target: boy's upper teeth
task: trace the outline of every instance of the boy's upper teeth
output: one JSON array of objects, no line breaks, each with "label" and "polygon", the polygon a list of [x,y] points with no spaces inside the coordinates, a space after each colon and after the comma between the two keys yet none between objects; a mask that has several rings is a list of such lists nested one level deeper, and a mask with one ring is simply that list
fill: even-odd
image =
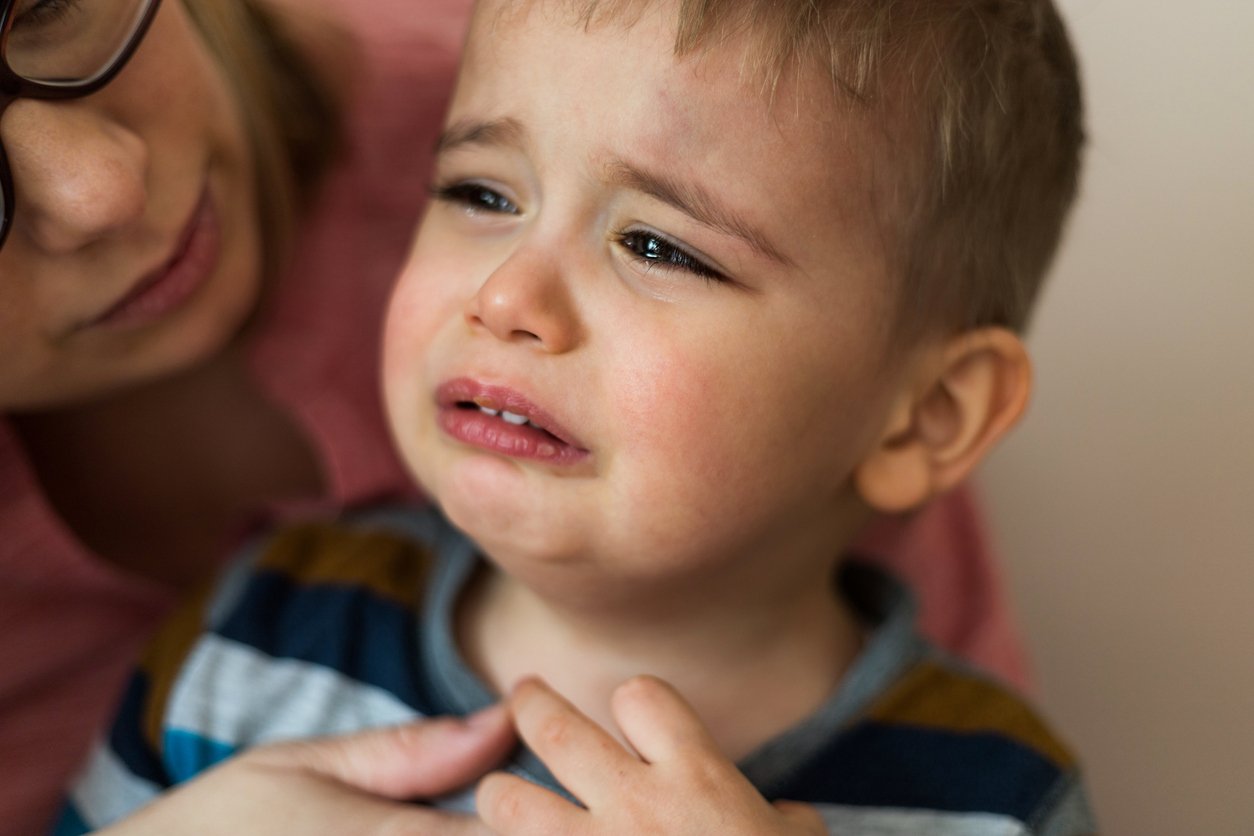
[{"label": "boy's upper teeth", "polygon": [[506,410],[498,409],[488,405],[491,402],[486,399],[476,398],[474,402],[480,411],[487,415],[495,417],[498,416],[508,423],[519,426],[526,424],[531,424],[527,416]]},{"label": "boy's upper teeth", "polygon": [[499,416],[507,424],[512,424],[515,426],[521,426],[525,424],[530,424],[528,417],[508,410],[499,410],[494,407],[487,404],[483,404],[479,399],[475,399],[475,404],[484,415]]}]

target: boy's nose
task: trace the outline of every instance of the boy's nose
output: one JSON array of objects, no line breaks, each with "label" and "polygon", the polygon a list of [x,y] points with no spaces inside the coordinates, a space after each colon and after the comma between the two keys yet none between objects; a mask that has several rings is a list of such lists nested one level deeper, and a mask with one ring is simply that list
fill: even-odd
[{"label": "boy's nose", "polygon": [[20,232],[41,250],[57,254],[77,251],[143,217],[146,205],[147,149],[142,139],[122,126],[107,119],[80,100],[61,102],[21,99],[12,103],[0,121],[0,133],[14,183],[13,233]]},{"label": "boy's nose", "polygon": [[514,253],[490,275],[468,302],[465,313],[467,320],[473,325],[485,328],[499,340],[531,345],[547,353],[560,354],[575,348],[581,340],[582,330],[574,300],[558,266],[540,255],[520,250]]}]

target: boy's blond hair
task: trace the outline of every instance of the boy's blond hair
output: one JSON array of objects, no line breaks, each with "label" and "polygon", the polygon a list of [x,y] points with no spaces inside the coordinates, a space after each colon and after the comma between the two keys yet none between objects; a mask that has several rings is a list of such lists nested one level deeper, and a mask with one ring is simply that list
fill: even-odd
[{"label": "boy's blond hair", "polygon": [[[822,66],[845,101],[873,119],[878,218],[889,242],[890,268],[902,279],[901,324],[911,331],[951,331],[996,324],[1022,330],[1057,246],[1065,217],[1077,191],[1083,135],[1081,91],[1076,61],[1062,21],[1050,0],[681,0],[675,48],[680,56],[745,34],[761,49],[746,58],[746,66],[772,90],[779,79],[798,67]],[[643,10],[643,0],[577,0],[574,5],[587,21]]]}]

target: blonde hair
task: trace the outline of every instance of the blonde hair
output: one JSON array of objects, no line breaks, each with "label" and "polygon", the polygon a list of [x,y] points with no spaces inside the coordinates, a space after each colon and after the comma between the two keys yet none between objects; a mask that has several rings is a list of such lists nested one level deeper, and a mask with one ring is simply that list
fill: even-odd
[{"label": "blonde hair", "polygon": [[[1084,139],[1081,90],[1077,65],[1063,22],[1050,0],[679,0],[675,53],[714,48],[746,34],[752,47],[742,61],[772,92],[781,76],[802,67],[822,66],[852,112],[870,115],[879,129],[876,170],[888,169],[889,182],[877,184],[886,197],[881,219],[891,233],[890,265],[902,281],[902,323],[915,330],[960,329],[997,324],[1021,330],[1051,262],[1078,185]],[[647,3],[636,0],[569,0],[587,24],[605,17],[639,13]]]},{"label": "blonde hair", "polygon": [[235,91],[255,158],[255,175],[267,273],[272,274],[281,267],[301,216],[311,203],[325,172],[340,149],[342,132],[340,108],[309,62],[283,32],[276,17],[256,0],[182,0],[201,34]]}]

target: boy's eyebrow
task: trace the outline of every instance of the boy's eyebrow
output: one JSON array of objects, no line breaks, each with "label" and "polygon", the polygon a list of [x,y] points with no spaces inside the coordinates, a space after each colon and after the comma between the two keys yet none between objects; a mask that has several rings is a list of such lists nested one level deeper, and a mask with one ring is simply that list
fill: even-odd
[{"label": "boy's eyebrow", "polygon": [[742,240],[760,254],[780,264],[795,266],[793,261],[782,253],[757,229],[732,210],[720,204],[711,194],[696,183],[686,183],[660,173],[651,172],[620,159],[616,159],[607,164],[607,181],[611,184],[636,190],[667,204],[688,215],[703,225]]},{"label": "boy's eyebrow", "polygon": [[[650,171],[616,157],[606,165],[606,182],[640,192],[678,209],[703,225],[743,241],[760,254],[780,264],[795,266],[794,262],[778,250],[764,234],[731,209],[722,205],[706,190],[696,183],[684,182],[663,174]],[[527,133],[522,123],[515,119],[507,117],[495,120],[461,120],[447,127],[440,136],[436,148],[438,154],[469,145],[521,147],[525,144]]]},{"label": "boy's eyebrow", "polygon": [[503,119],[489,121],[473,120],[462,120],[451,125],[442,132],[437,142],[436,149],[438,154],[467,145],[509,146],[522,147],[527,132],[520,122],[512,118]]}]

